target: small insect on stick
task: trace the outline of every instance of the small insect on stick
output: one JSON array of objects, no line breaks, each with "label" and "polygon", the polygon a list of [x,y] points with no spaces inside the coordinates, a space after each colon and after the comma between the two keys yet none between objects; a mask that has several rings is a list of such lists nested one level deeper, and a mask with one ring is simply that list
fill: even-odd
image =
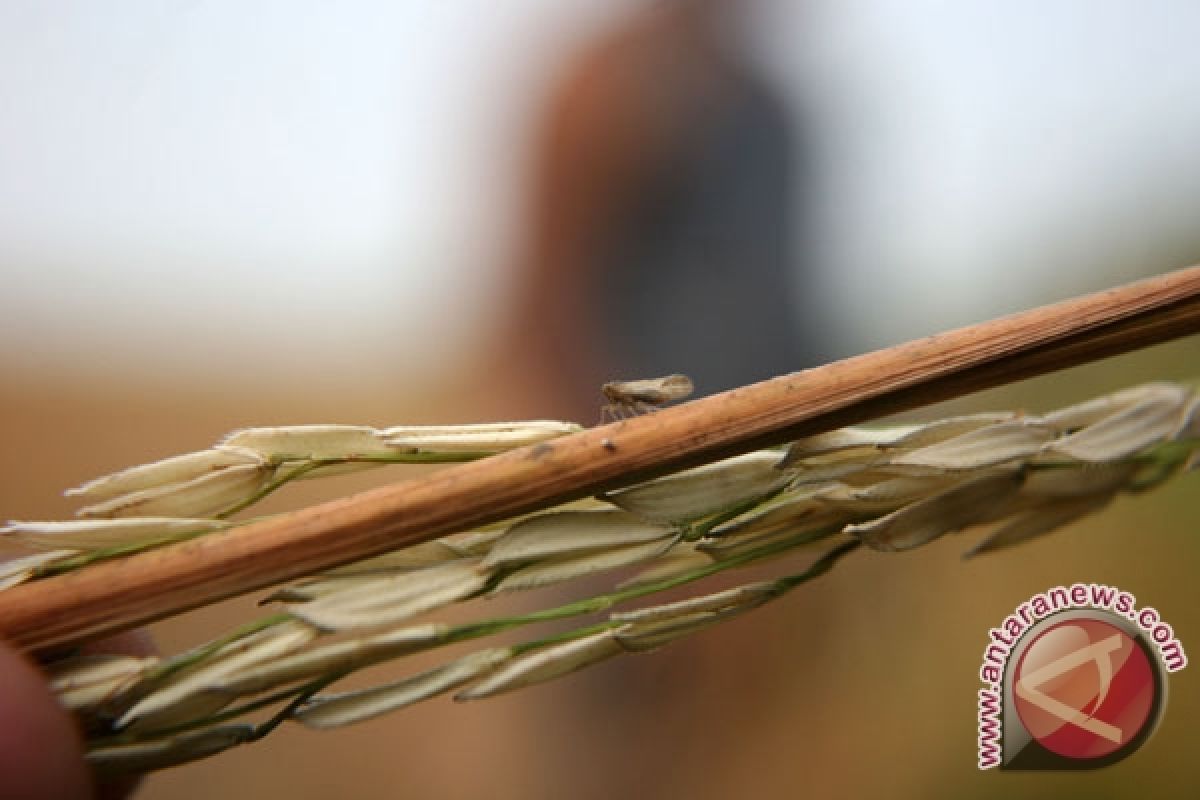
[{"label": "small insect on stick", "polygon": [[670,402],[688,397],[693,391],[694,387],[690,378],[681,374],[673,374],[664,377],[640,380],[607,382],[602,387],[602,392],[609,402],[602,408],[602,419],[609,418],[615,420],[651,411]]}]

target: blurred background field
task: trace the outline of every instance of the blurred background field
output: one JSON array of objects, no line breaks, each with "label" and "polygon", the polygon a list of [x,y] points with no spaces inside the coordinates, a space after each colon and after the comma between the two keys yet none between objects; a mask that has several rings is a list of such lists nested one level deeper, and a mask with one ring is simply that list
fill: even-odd
[{"label": "blurred background field", "polygon": [[[203,447],[238,426],[316,422],[391,424],[553,416],[595,423],[602,380],[688,371],[701,394],[1200,261],[1200,56],[1191,44],[1200,8],[1186,2],[953,4],[897,2],[507,0],[491,3],[12,3],[0,6],[0,377],[0,516],[56,519],[72,512],[60,490],[111,469]],[[467,706],[439,700],[345,731],[317,734],[288,725],[259,745],[150,777],[138,797],[670,797],[1189,796],[1200,790],[1200,767],[1192,756],[1200,694],[1194,667],[1172,677],[1164,724],[1130,760],[1094,774],[994,774],[975,770],[975,690],[987,630],[1034,592],[1079,580],[1119,585],[1162,612],[1186,647],[1200,648],[1196,478],[1187,477],[1030,546],[963,563],[967,540],[955,536],[908,555],[861,553],[785,601],[652,655],[618,660],[546,686]],[[1192,339],[972,397],[935,409],[1051,408],[1149,379],[1196,380],[1200,349]],[[180,650],[255,613],[252,600],[237,600],[153,627],[164,651]],[[411,475],[397,467],[284,491],[274,509]],[[561,590],[507,603],[563,598]]]}]

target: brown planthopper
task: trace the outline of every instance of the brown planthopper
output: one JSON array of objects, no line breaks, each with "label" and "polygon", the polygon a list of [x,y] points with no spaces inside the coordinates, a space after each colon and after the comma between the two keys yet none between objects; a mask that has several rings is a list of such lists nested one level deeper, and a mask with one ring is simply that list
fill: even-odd
[{"label": "brown planthopper", "polygon": [[602,415],[615,420],[651,411],[670,402],[688,397],[693,391],[693,384],[690,378],[681,374],[673,374],[664,377],[640,380],[607,382],[602,387],[602,392],[609,403],[602,408]]}]

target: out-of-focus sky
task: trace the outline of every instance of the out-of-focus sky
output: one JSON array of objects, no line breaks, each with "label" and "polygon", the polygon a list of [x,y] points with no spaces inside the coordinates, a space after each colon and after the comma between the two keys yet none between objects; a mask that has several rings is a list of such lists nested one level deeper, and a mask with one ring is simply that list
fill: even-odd
[{"label": "out-of-focus sky", "polygon": [[[508,292],[505,269],[530,118],[555,69],[578,44],[642,1],[518,0],[463,3],[4,2],[0,14],[0,358],[55,368],[195,370],[212,357],[265,364],[284,347],[317,363],[386,360],[410,373],[425,373],[468,352],[485,336]],[[1197,251],[1200,186],[1200,53],[1190,40],[1200,25],[1200,5],[1181,1],[956,3],[885,0],[810,3],[763,0],[747,37],[815,143],[817,246],[831,324],[852,351],[1019,308],[1046,293],[1061,295],[1176,266]]]}]

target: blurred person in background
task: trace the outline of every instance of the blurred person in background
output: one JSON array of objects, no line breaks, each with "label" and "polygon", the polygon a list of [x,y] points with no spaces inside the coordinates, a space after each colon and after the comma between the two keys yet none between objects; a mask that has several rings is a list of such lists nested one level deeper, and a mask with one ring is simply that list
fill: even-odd
[{"label": "blurred person in background", "polygon": [[602,381],[683,372],[692,377],[702,395],[811,366],[816,348],[812,332],[802,332],[803,315],[795,303],[805,260],[798,256],[796,224],[805,151],[782,100],[739,46],[736,35],[756,5],[718,0],[674,0],[654,4],[582,49],[557,82],[536,123],[532,169],[509,331],[503,343],[549,387],[542,396],[559,398],[559,406],[546,409],[592,422]]}]

